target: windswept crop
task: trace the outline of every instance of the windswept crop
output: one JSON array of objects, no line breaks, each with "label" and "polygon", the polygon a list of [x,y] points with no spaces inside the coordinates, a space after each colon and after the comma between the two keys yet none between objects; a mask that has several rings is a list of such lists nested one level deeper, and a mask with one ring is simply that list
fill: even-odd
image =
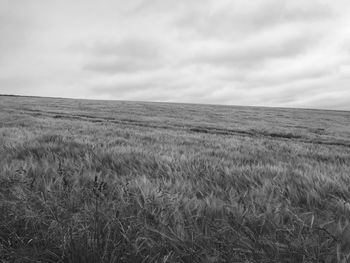
[{"label": "windswept crop", "polygon": [[9,262],[339,262],[345,262],[350,249],[350,144],[350,112],[235,107],[127,102],[114,102],[14,97],[2,96],[0,103],[0,261]]}]

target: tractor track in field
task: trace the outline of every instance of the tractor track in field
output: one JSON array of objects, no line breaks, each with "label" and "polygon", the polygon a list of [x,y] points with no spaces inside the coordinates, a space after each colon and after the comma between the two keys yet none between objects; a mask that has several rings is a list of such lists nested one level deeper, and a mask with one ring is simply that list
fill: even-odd
[{"label": "tractor track in field", "polygon": [[83,114],[69,114],[64,112],[46,111],[24,108],[16,110],[11,109],[7,109],[13,112],[27,114],[36,117],[46,117],[55,119],[59,119],[85,121],[95,123],[110,123],[128,126],[134,126],[157,129],[161,129],[186,132],[207,134],[229,136],[237,136],[265,138],[287,141],[292,141],[304,143],[346,147],[350,148],[350,142],[341,140],[334,141],[318,139],[309,139],[302,136],[289,133],[282,133],[262,131],[257,131],[233,129],[218,128],[207,126],[181,125],[177,124],[169,125],[158,123],[153,124],[147,121],[136,120],[132,119],[119,119],[111,117],[99,117]]}]

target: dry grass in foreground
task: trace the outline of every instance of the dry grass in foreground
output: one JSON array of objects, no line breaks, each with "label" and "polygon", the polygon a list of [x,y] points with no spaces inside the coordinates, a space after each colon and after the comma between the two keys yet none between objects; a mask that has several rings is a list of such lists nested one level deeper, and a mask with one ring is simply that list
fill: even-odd
[{"label": "dry grass in foreground", "polygon": [[350,215],[350,112],[214,106],[128,102],[93,101],[0,96],[0,261],[7,262],[339,262],[346,262],[346,254],[350,252],[348,219]]}]

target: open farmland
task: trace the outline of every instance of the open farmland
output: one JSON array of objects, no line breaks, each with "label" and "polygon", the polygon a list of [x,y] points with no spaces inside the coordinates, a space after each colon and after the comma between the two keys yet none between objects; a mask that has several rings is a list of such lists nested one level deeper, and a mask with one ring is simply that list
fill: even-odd
[{"label": "open farmland", "polygon": [[345,234],[350,212],[350,112],[292,109],[133,102],[80,100],[27,97],[0,96],[0,261],[5,262],[338,262],[350,249]]}]

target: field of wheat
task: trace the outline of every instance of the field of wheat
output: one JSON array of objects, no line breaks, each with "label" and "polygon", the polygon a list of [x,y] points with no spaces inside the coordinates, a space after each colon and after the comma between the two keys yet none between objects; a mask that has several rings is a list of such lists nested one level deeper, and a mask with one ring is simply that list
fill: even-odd
[{"label": "field of wheat", "polygon": [[205,105],[79,100],[28,97],[0,96],[0,262],[275,262],[345,262],[350,249],[350,230],[347,224],[350,217],[350,112],[271,108],[215,106]]}]

